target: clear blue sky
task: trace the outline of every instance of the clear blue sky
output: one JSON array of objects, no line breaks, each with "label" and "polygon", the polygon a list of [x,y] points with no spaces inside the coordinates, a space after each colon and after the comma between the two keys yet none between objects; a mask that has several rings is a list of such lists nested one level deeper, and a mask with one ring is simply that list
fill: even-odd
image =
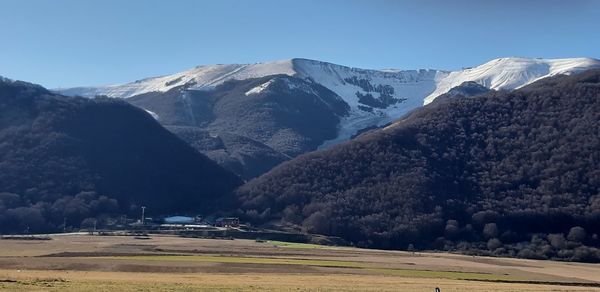
[{"label": "clear blue sky", "polygon": [[174,0],[155,1],[149,0],[0,0],[0,75],[42,84],[50,88],[127,82],[145,77],[168,74],[203,64],[226,63],[249,63],[298,57],[316,59],[355,67],[416,69],[421,68],[456,69],[466,66],[474,66],[494,58],[506,56],[541,57],[600,57],[600,1],[588,0],[471,0],[416,0],[412,1],[368,0],[361,1],[289,0],[220,0],[208,1]]}]

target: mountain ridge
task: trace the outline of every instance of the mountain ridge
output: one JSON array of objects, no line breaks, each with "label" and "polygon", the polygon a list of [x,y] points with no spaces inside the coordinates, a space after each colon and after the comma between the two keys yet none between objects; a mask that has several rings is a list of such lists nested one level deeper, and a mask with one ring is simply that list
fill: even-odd
[{"label": "mountain ridge", "polygon": [[[495,59],[479,66],[456,71],[426,69],[414,70],[387,69],[383,70],[362,69],[309,59],[297,58],[271,62],[248,64],[223,64],[200,66],[171,75],[143,79],[130,83],[105,87],[65,89],[60,93],[93,97],[99,94],[124,100],[149,112],[164,126],[192,126],[211,135],[228,134],[241,135],[248,139],[236,139],[236,143],[222,144],[224,148],[217,153],[213,148],[202,148],[209,140],[191,141],[203,153],[211,152],[211,156],[221,162],[242,177],[248,179],[265,169],[261,164],[255,164],[260,171],[243,162],[257,161],[247,149],[255,149],[260,157],[269,152],[268,157],[279,157],[272,162],[286,158],[276,152],[294,156],[314,150],[327,148],[352,138],[366,130],[381,127],[394,122],[406,114],[429,103],[437,97],[466,82],[493,90],[512,90],[548,76],[577,73],[586,69],[600,67],[600,60],[588,58],[550,59],[532,59],[511,57]],[[324,117],[325,111],[333,117],[311,131],[297,132],[298,112],[304,113],[304,118],[315,116]],[[349,109],[343,113],[327,106],[323,107],[324,96],[330,101],[339,100]],[[253,146],[251,140],[266,144],[271,150]],[[190,137],[209,137],[205,135],[188,135],[178,131],[187,142]],[[240,91],[244,84],[253,84],[257,80],[264,80],[250,88]],[[329,129],[327,135],[316,133],[325,128]],[[320,98],[318,92],[324,93],[323,89],[331,91]],[[259,111],[262,117],[255,113],[249,113],[250,108]],[[245,140],[248,145],[237,143]],[[309,99],[303,101],[297,98],[302,97]]]},{"label": "mountain ridge", "polygon": [[496,90],[513,90],[545,77],[561,74],[571,74],[594,68],[600,68],[600,60],[592,58],[574,58],[552,59],[508,57],[495,59],[475,67],[456,71],[432,69],[420,69],[412,70],[390,69],[381,70],[350,67],[327,62],[302,58],[295,58],[277,61],[249,64],[223,64],[199,66],[175,74],[148,78],[125,84],[94,87],[78,87],[67,89],[57,89],[56,91],[66,95],[80,95],[86,97],[101,95],[118,98],[128,98],[149,92],[165,92],[180,85],[187,90],[210,90],[227,80],[241,80],[282,74],[308,80],[322,85],[339,95],[351,108],[350,115],[340,122],[338,137],[326,142],[321,146],[326,147],[347,140],[358,131],[365,128],[384,125],[395,120],[411,110],[430,103],[438,96],[467,81],[474,81],[485,87]]},{"label": "mountain ridge", "polygon": [[[288,59],[255,63],[211,64],[198,66],[172,74],[152,77],[148,77],[131,82],[107,85],[57,88],[51,91],[62,92],[68,95],[80,95],[86,97],[93,97],[97,95],[104,95],[117,98],[126,98],[143,93],[153,91],[165,91],[177,86],[185,84],[194,78],[189,78],[178,80],[180,77],[193,75],[197,76],[217,73],[216,77],[209,79],[195,80],[197,86],[190,89],[198,89],[208,86],[215,85],[232,77],[244,77],[239,79],[262,77],[270,75],[284,74],[292,76],[311,77],[303,69],[303,65],[320,65],[326,67],[342,68],[345,70],[363,72],[377,72],[384,75],[396,74],[402,72],[433,71],[443,73],[454,73],[475,71],[481,67],[489,67],[495,63],[510,62],[520,62],[553,63],[556,67],[560,62],[567,67],[559,68],[552,73],[567,71],[574,66],[577,70],[600,66],[600,60],[595,58],[587,57],[559,58],[534,58],[512,57],[503,57],[491,60],[478,66],[465,68],[461,70],[427,69],[398,69],[394,68],[384,69],[369,69],[346,66],[329,62],[305,58],[292,58]],[[159,82],[166,81],[165,87],[153,86],[136,91],[113,91],[109,89],[142,83],[151,82]],[[245,75],[238,71],[251,71]],[[569,62],[575,63],[571,66],[567,66]],[[204,80],[206,83],[197,83]]]}]

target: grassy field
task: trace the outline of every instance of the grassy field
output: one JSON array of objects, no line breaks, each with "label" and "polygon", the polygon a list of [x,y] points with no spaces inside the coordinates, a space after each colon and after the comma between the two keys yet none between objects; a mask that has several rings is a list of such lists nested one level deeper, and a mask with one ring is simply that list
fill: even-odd
[{"label": "grassy field", "polygon": [[180,262],[192,262],[242,264],[279,265],[294,265],[324,267],[361,269],[367,272],[373,272],[376,274],[409,277],[451,279],[468,280],[511,281],[527,281],[527,278],[521,277],[497,274],[472,272],[424,270],[412,269],[385,268],[379,267],[377,265],[351,261],[333,260],[306,259],[284,258],[247,257],[231,256],[214,256],[198,255],[176,256],[169,255],[165,256],[151,255],[153,256],[142,256],[96,257],[91,259],[95,260],[102,259],[116,259],[129,262],[152,261],[159,261],[164,263],[173,261]]},{"label": "grassy field", "polygon": [[250,274],[237,275],[225,274],[212,274],[183,276],[179,275],[102,272],[86,273],[74,272],[65,277],[52,277],[60,273],[49,271],[32,273],[32,278],[20,278],[11,282],[0,282],[0,288],[4,291],[120,291],[292,291],[433,291],[438,286],[443,291],[594,291],[593,288],[530,284],[474,282],[442,279],[437,280],[418,278],[411,278],[368,275],[359,277],[344,274],[332,275]]},{"label": "grassy field", "polygon": [[433,291],[437,286],[443,291],[600,291],[600,266],[591,264],[476,257],[448,254],[402,252],[329,247],[315,245],[279,242],[257,242],[250,240],[232,240],[198,239],[162,236],[152,236],[147,241],[124,236],[100,236],[74,235],[70,236],[58,236],[46,241],[0,240],[0,290],[5,291]]}]

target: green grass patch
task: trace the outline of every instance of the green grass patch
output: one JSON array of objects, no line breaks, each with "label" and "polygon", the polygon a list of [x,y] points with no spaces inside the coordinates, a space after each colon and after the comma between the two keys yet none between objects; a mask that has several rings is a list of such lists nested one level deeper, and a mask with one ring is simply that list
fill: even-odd
[{"label": "green grass patch", "polygon": [[330,267],[357,268],[364,268],[369,266],[362,263],[349,261],[328,260],[308,259],[282,258],[243,257],[231,256],[192,255],[167,255],[165,256],[142,255],[138,256],[117,256],[95,257],[101,259],[114,259],[140,261],[166,261],[197,262],[220,263],[240,263],[247,264],[298,265]]},{"label": "green grass patch", "polygon": [[281,241],[267,241],[267,243],[278,247],[292,248],[311,249],[333,249],[337,247],[314,244],[302,243],[287,242]]}]

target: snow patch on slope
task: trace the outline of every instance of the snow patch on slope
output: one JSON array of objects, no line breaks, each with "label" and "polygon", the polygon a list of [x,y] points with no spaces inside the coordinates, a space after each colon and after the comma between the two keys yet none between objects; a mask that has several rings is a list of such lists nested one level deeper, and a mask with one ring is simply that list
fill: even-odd
[{"label": "snow patch on slope", "polygon": [[274,79],[272,79],[262,84],[251,89],[246,92],[245,93],[246,96],[259,94],[260,93],[265,90],[268,86],[272,84]]},{"label": "snow patch on slope", "polygon": [[[318,83],[338,94],[351,108],[350,114],[341,120],[338,137],[324,143],[321,147],[326,147],[347,140],[358,131],[371,126],[380,126],[392,121],[413,109],[422,106],[424,97],[435,89],[437,80],[447,75],[450,72],[438,70],[371,70],[347,67],[324,62],[302,59],[293,59],[294,67],[297,73],[297,77],[305,78]],[[367,82],[374,87],[379,86],[391,86],[394,92],[393,97],[399,99],[399,102],[384,108],[371,108],[370,111],[365,110],[357,94],[370,94],[375,98],[380,98],[382,94],[371,91],[367,91],[362,87],[347,81],[353,79]]]},{"label": "snow patch on slope", "polygon": [[145,111],[152,116],[155,120],[159,120],[159,115],[152,111],[145,109],[143,110]]}]

